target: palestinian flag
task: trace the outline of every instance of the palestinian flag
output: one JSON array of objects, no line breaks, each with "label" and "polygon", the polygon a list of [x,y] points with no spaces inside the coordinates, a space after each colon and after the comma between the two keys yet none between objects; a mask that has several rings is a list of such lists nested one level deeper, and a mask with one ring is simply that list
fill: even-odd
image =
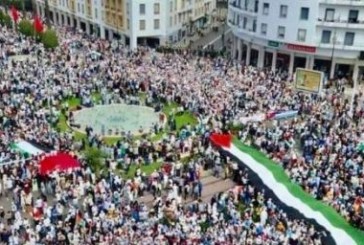
[{"label": "palestinian flag", "polygon": [[277,205],[281,208],[292,218],[306,220],[315,225],[316,229],[327,234],[323,239],[325,244],[336,244],[340,245],[359,244],[364,244],[364,232],[353,227],[331,207],[316,199],[307,193],[297,184],[293,183],[285,173],[283,168],[278,164],[269,159],[261,152],[251,147],[245,145],[235,138],[228,134],[220,134],[212,133],[209,138],[213,145],[221,149],[223,154],[227,155],[239,163],[240,168],[247,168],[251,177],[252,182],[259,188],[264,188],[267,197],[272,198]]}]

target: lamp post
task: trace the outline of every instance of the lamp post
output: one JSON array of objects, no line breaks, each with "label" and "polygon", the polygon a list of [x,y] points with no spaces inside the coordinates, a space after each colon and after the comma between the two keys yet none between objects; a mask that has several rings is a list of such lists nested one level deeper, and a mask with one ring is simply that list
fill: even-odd
[{"label": "lamp post", "polygon": [[50,13],[49,4],[48,0],[45,0],[44,2],[45,10],[46,24],[49,28],[50,24]]},{"label": "lamp post", "polygon": [[[335,28],[332,40],[333,46],[332,44],[331,60],[331,71],[334,71],[335,67],[334,66],[334,58],[336,45],[337,39],[336,33],[336,29]],[[331,77],[331,74],[330,75]]]},{"label": "lamp post", "polygon": [[225,47],[225,34],[227,22],[227,18],[224,18],[223,24],[223,28],[221,36],[222,42],[222,46]]}]

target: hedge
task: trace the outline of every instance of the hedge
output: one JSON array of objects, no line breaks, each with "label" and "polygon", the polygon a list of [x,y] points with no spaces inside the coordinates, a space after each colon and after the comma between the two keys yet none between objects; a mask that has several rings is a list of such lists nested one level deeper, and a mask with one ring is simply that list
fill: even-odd
[{"label": "hedge", "polygon": [[10,27],[12,27],[12,20],[10,16],[6,13],[4,13],[4,12],[0,10],[0,25]]},{"label": "hedge", "polygon": [[24,34],[24,35],[29,37],[30,36],[34,36],[35,33],[33,23],[28,20],[21,20],[18,25],[19,31],[20,33]]}]

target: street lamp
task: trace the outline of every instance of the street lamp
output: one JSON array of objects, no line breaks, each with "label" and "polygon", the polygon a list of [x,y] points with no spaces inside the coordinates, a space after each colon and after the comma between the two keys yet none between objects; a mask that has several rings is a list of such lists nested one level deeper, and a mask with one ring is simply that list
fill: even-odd
[{"label": "street lamp", "polygon": [[222,29],[221,38],[222,48],[225,52],[226,49],[225,44],[225,35],[227,23],[227,18],[224,18],[222,22]]},{"label": "street lamp", "polygon": [[[336,30],[335,28],[332,40],[333,46],[332,44],[331,60],[331,69],[335,69],[336,68],[332,66],[334,66],[334,57],[336,45],[337,41]],[[331,77],[331,74],[330,75]]]},{"label": "street lamp", "polygon": [[44,1],[45,9],[46,24],[49,28],[50,24],[50,13],[49,4],[48,0],[46,0]]}]

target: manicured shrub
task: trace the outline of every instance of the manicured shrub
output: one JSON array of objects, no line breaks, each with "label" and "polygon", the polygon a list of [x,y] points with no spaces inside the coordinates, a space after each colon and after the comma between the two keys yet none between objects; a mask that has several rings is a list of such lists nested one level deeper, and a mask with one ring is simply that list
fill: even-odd
[{"label": "manicured shrub", "polygon": [[55,31],[53,30],[49,30],[49,29],[42,33],[41,37],[41,41],[43,44],[45,48],[50,49],[55,48],[59,45],[58,38],[58,37]]},{"label": "manicured shrub", "polygon": [[26,36],[34,36],[35,33],[33,23],[28,20],[22,20],[19,22],[18,29],[19,27],[19,32],[25,35]]}]

